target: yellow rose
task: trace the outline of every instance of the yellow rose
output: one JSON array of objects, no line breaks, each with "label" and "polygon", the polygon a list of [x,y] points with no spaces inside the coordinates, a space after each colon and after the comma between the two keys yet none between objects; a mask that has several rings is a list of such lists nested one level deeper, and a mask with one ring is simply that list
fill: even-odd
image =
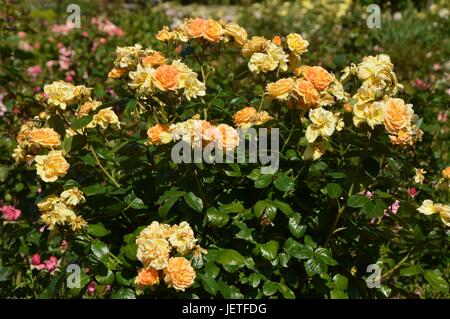
[{"label": "yellow rose", "polygon": [[95,101],[87,101],[81,105],[80,106],[76,113],[77,116],[80,117],[86,116],[90,113],[96,110],[102,103],[94,100]]},{"label": "yellow rose", "polygon": [[76,206],[80,203],[85,203],[86,201],[83,192],[76,187],[69,189],[61,193],[60,198],[64,200],[65,203],[72,206]]},{"label": "yellow rose", "polygon": [[353,112],[354,116],[353,119],[354,125],[358,127],[360,123],[365,122],[373,129],[375,125],[383,124],[385,113],[385,104],[382,102],[374,102],[372,103],[357,103],[354,105]]},{"label": "yellow rose", "polygon": [[164,271],[165,277],[165,281],[168,287],[172,287],[178,290],[183,291],[193,285],[196,275],[195,271],[192,267],[190,261],[183,257],[171,257],[168,262],[167,267]]},{"label": "yellow rose", "polygon": [[143,241],[138,245],[137,252],[137,258],[143,263],[146,268],[152,267],[158,270],[164,269],[166,267],[170,252],[170,248],[169,244],[167,240],[162,238],[156,238],[154,239],[148,239]]},{"label": "yellow rose", "polygon": [[167,42],[171,40],[172,40],[173,36],[174,35],[170,32],[168,27],[167,26],[163,26],[163,28],[159,31],[157,32],[156,39],[163,42]]},{"label": "yellow rose", "polygon": [[95,126],[99,125],[104,129],[105,129],[110,125],[114,125],[120,128],[120,124],[119,120],[117,116],[114,112],[111,107],[101,109],[98,113],[93,116],[93,120],[86,126],[90,128],[97,127]]},{"label": "yellow rose", "polygon": [[414,112],[411,104],[405,104],[403,100],[398,98],[389,98],[387,102],[386,101],[384,123],[387,131],[392,134],[396,132],[409,126],[413,118]]},{"label": "yellow rose", "polygon": [[289,48],[294,54],[299,55],[303,53],[308,51],[307,48],[309,46],[309,42],[303,39],[301,35],[296,33],[292,33],[287,36],[287,43]]},{"label": "yellow rose", "polygon": [[216,21],[211,19],[207,19],[204,25],[203,36],[203,37],[208,40],[214,42],[219,42],[224,34],[224,30],[219,22]]},{"label": "yellow rose", "polygon": [[263,50],[269,41],[263,37],[255,36],[254,35],[251,39],[244,44],[242,49],[242,53],[245,57],[249,57],[253,55],[255,53]]},{"label": "yellow rose", "polygon": [[271,97],[281,100],[286,100],[289,96],[292,91],[295,80],[292,78],[284,78],[272,83],[268,84],[266,88],[267,94]]},{"label": "yellow rose", "polygon": [[138,273],[138,275],[135,281],[136,284],[141,287],[145,287],[152,286],[156,284],[159,284],[159,278],[158,271],[152,268],[146,268],[148,269],[142,268]]},{"label": "yellow rose", "polygon": [[425,181],[425,177],[426,171],[424,169],[420,168],[415,168],[415,174],[414,181],[419,184],[423,184],[424,179]]},{"label": "yellow rose", "polygon": [[80,216],[76,216],[70,223],[71,228],[73,232],[77,232],[83,229],[87,226],[87,222]]},{"label": "yellow rose", "polygon": [[448,179],[450,179],[450,166],[448,166],[448,167],[442,170],[442,174],[443,178]]},{"label": "yellow rose", "polygon": [[276,69],[278,65],[278,61],[277,61],[271,56],[263,53],[257,52],[252,55],[249,62],[248,63],[248,67],[251,72],[259,73],[262,72],[266,73],[272,71]]},{"label": "yellow rose", "polygon": [[161,224],[154,220],[151,224],[141,231],[139,235],[136,240],[136,244],[139,245],[150,239],[158,239],[156,238],[168,239],[171,235],[173,231],[172,227],[170,225],[166,224]]},{"label": "yellow rose", "polygon": [[230,23],[225,25],[225,34],[230,37],[234,39],[234,43],[235,42],[241,46],[243,46],[247,40],[247,33],[245,29],[234,23]]},{"label": "yellow rose", "polygon": [[76,97],[76,87],[71,83],[66,82],[62,81],[56,81],[51,84],[44,86],[44,92],[47,94],[48,98],[47,102],[53,106],[58,106],[65,111],[67,105],[73,103]]},{"label": "yellow rose", "polygon": [[238,127],[242,126],[251,122],[251,119],[257,114],[257,110],[253,107],[246,107],[241,110],[237,112],[233,115],[233,120],[235,125]]},{"label": "yellow rose", "polygon": [[41,201],[37,204],[38,208],[41,213],[53,210],[55,204],[61,201],[59,197],[55,195],[50,195],[50,196]]},{"label": "yellow rose", "polygon": [[319,136],[326,138],[330,136],[334,133],[336,125],[336,118],[333,113],[324,109],[320,107],[315,109],[311,109],[309,112],[309,117],[311,124],[307,128],[305,135],[306,138],[309,143],[313,143]]},{"label": "yellow rose", "polygon": [[26,136],[29,144],[43,147],[52,148],[56,148],[60,146],[61,142],[60,135],[55,131],[51,128],[43,128],[39,129],[33,129],[26,132]]},{"label": "yellow rose", "polygon": [[397,145],[412,145],[414,142],[413,132],[408,128],[407,128],[399,130],[396,134],[397,135],[389,135],[390,140],[392,144]]},{"label": "yellow rose", "polygon": [[186,34],[191,38],[197,38],[201,37],[204,31],[206,22],[204,19],[200,18],[195,18],[197,19],[192,19],[187,22],[186,25]]},{"label": "yellow rose", "polygon": [[35,157],[36,167],[37,173],[44,182],[54,182],[60,177],[65,176],[69,168],[69,164],[62,155],[62,151],[51,151],[46,155],[39,155]]},{"label": "yellow rose", "polygon": [[439,214],[442,222],[448,227],[450,227],[450,207],[449,205],[439,204],[435,204],[435,207]]},{"label": "yellow rose", "polygon": [[169,241],[172,246],[177,249],[178,253],[185,255],[191,251],[195,246],[196,240],[193,231],[190,226],[187,222],[183,222],[178,225],[172,226],[172,233],[170,237],[169,236]]},{"label": "yellow rose", "polygon": [[422,204],[417,210],[421,213],[425,215],[431,215],[438,212],[435,206],[434,205],[433,201],[429,200],[425,200]]}]

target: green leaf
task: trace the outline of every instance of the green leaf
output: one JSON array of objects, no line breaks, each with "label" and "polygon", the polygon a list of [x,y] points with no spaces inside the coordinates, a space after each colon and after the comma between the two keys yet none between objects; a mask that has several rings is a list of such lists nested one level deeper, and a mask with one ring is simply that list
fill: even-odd
[{"label": "green leaf", "polygon": [[133,290],[129,288],[122,288],[116,291],[111,294],[111,299],[137,299]]},{"label": "green leaf", "polygon": [[212,278],[216,278],[220,271],[219,267],[218,267],[212,262],[210,262],[206,264],[205,268],[205,272],[208,276]]},{"label": "green leaf", "polygon": [[82,149],[86,144],[87,140],[85,136],[81,135],[76,135],[72,136],[66,136],[62,143],[61,144],[62,149],[66,151],[67,153],[70,152],[76,151]]},{"label": "green leaf", "polygon": [[449,285],[447,281],[443,278],[440,271],[436,269],[437,270],[426,270],[424,274],[425,280],[435,288],[444,292],[447,293],[449,292]]},{"label": "green leaf", "polygon": [[272,175],[268,174],[261,174],[254,182],[254,187],[260,189],[269,186],[272,181]]},{"label": "green leaf", "polygon": [[340,197],[342,193],[342,189],[340,185],[335,183],[329,183],[328,185],[327,183],[326,189],[327,193],[331,198],[336,199]]},{"label": "green leaf", "polygon": [[338,265],[337,261],[336,260],[332,258],[331,252],[328,249],[321,247],[317,249],[316,249],[315,253],[317,258],[321,259],[324,262],[328,265],[333,266]]},{"label": "green leaf", "polygon": [[348,285],[348,280],[345,276],[338,274],[333,277],[333,281],[336,288],[344,291],[347,289]]},{"label": "green leaf", "polygon": [[306,233],[307,227],[306,225],[300,225],[301,215],[297,213],[296,213],[291,217],[289,219],[288,226],[290,231],[293,236],[297,238],[301,238]]},{"label": "green leaf", "polygon": [[423,270],[421,266],[419,265],[412,265],[410,266],[405,268],[401,268],[400,271],[400,276],[406,276],[406,277],[418,275],[418,274],[422,273]]},{"label": "green leaf", "polygon": [[214,226],[219,228],[225,226],[229,220],[229,215],[220,211],[213,207],[211,207],[207,209],[207,218],[209,223]]},{"label": "green leaf", "polygon": [[128,207],[139,210],[139,209],[143,209],[147,208],[142,199],[141,199],[135,195],[134,191],[133,191],[125,197],[124,200]]},{"label": "green leaf", "polygon": [[[184,193],[182,192],[177,192],[170,197],[169,197],[160,203],[164,203],[163,205],[159,207],[158,212],[161,217],[163,217],[167,216],[168,213],[172,207],[178,200],[178,199],[182,197]],[[161,200],[161,196],[157,203],[159,204],[159,200]]]},{"label": "green leaf", "polygon": [[351,196],[350,196],[347,201],[347,205],[350,207],[359,208],[363,207],[369,202],[369,198],[368,200],[367,196],[359,194],[355,194]]},{"label": "green leaf", "polygon": [[85,187],[82,189],[84,193],[86,196],[90,196],[95,195],[102,194],[106,193],[106,187],[103,185],[99,184],[95,184],[93,185],[92,185]]},{"label": "green leaf", "polygon": [[268,242],[260,245],[260,249],[262,257],[270,261],[276,258],[279,246],[279,243],[276,241],[272,240]]},{"label": "green leaf", "polygon": [[295,185],[294,179],[284,173],[278,173],[276,178],[274,182],[275,187],[279,190],[283,192],[288,192],[294,189]]},{"label": "green leaf", "polygon": [[284,245],[284,249],[286,252],[288,254],[295,258],[302,259],[306,259],[311,258],[314,254],[314,252],[312,248],[305,245],[301,244],[290,237],[289,239],[287,239]]},{"label": "green leaf", "polygon": [[245,262],[245,258],[238,252],[236,250],[230,249],[220,249],[219,252],[216,262],[222,265],[234,266],[243,267]]},{"label": "green leaf", "polygon": [[113,284],[115,278],[114,273],[114,272],[109,269],[108,269],[107,273],[105,276],[97,275],[95,277],[96,281],[101,284],[104,285],[108,285]]},{"label": "green leaf", "polygon": [[201,274],[199,274],[199,277],[205,290],[212,295],[216,295],[219,288],[216,280],[213,278],[207,275]]},{"label": "green leaf", "polygon": [[314,274],[318,274],[325,273],[327,270],[327,266],[325,262],[318,258],[312,258],[308,260],[307,260],[305,264],[305,269],[308,273],[309,274],[313,275]]},{"label": "green leaf", "polygon": [[289,216],[293,215],[294,213],[293,209],[291,207],[288,203],[280,201],[281,200],[275,200],[271,202],[273,206],[274,206],[277,208],[286,215]]},{"label": "green leaf", "polygon": [[84,116],[80,118],[74,118],[74,119],[71,123],[71,128],[75,131],[85,127],[86,126],[92,121],[93,117],[90,115],[86,116]]},{"label": "green leaf", "polygon": [[107,263],[108,259],[109,259],[109,250],[107,245],[101,241],[97,239],[91,242],[91,250],[95,257],[103,263]]},{"label": "green leaf", "polygon": [[0,268],[0,282],[7,281],[9,276],[11,276],[13,272],[13,268],[11,267],[3,266],[1,267]]},{"label": "green leaf", "polygon": [[278,284],[274,282],[270,281],[266,281],[263,286],[263,291],[264,295],[269,296],[273,295],[278,289]]},{"label": "green leaf", "polygon": [[203,208],[203,203],[201,199],[202,198],[197,197],[194,193],[190,192],[184,195],[184,199],[187,204],[193,209],[198,212],[202,212]]},{"label": "green leaf", "polygon": [[87,226],[87,230],[88,234],[89,234],[96,237],[102,237],[107,235],[110,234],[110,230],[107,229],[100,223],[96,224],[88,224]]},{"label": "green leaf", "polygon": [[280,283],[278,285],[278,290],[282,295],[284,298],[289,299],[295,299],[295,295],[293,291],[287,287],[287,286]]}]

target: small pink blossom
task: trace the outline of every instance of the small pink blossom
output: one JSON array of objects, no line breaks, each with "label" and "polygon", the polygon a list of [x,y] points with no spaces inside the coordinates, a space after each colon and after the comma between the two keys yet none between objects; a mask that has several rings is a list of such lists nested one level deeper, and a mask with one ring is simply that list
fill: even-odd
[{"label": "small pink blossom", "polygon": [[91,281],[88,286],[87,289],[87,293],[90,295],[94,294],[96,290],[96,283],[93,281]]},{"label": "small pink blossom", "polygon": [[437,120],[442,123],[447,121],[448,120],[448,116],[446,111],[440,111],[437,116]]},{"label": "small pink blossom", "polygon": [[31,264],[37,266],[41,264],[41,260],[40,255],[39,253],[35,253],[32,257],[31,262]]},{"label": "small pink blossom", "polygon": [[36,66],[29,67],[27,70],[27,74],[31,76],[33,80],[34,81],[35,81],[37,77],[42,71],[41,67],[38,65],[34,65]]},{"label": "small pink blossom", "polygon": [[411,187],[408,191],[408,194],[413,198],[417,195],[417,191],[415,187]]},{"label": "small pink blossom", "polygon": [[428,83],[420,79],[416,79],[415,82],[416,87],[422,90],[426,90],[431,86]]},{"label": "small pink blossom", "polygon": [[57,257],[53,256],[52,256],[48,259],[50,260],[45,261],[45,268],[50,272],[54,271],[56,269],[58,262],[58,261]]},{"label": "small pink blossom", "polygon": [[19,31],[17,34],[20,39],[22,39],[26,37],[26,33],[23,31]]},{"label": "small pink blossom", "polygon": [[2,213],[3,217],[4,220],[11,221],[16,221],[21,215],[21,210],[17,209],[13,206],[9,205],[5,205],[7,206],[2,206],[0,209]]},{"label": "small pink blossom", "polygon": [[68,242],[64,239],[63,239],[60,244],[60,248],[62,253],[63,253],[67,250],[68,244]]},{"label": "small pink blossom", "polygon": [[82,36],[88,38],[89,36],[89,35],[87,31],[83,31],[82,34]]}]

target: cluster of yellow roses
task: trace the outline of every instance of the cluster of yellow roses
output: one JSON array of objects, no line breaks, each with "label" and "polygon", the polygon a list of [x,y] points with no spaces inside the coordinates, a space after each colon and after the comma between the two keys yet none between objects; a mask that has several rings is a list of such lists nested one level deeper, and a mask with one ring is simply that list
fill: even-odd
[{"label": "cluster of yellow roses", "polygon": [[121,78],[128,75],[131,80],[128,85],[139,97],[146,99],[153,94],[159,92],[184,90],[184,96],[189,100],[198,96],[204,96],[206,92],[205,84],[197,79],[198,75],[194,72],[185,64],[179,60],[175,60],[170,64],[167,63],[167,59],[159,52],[151,49],[144,49],[138,44],[132,47],[118,47],[116,51],[116,59],[114,63],[114,67],[110,72],[108,76],[112,78]]},{"label": "cluster of yellow roses", "polygon": [[225,23],[221,21],[217,21],[212,19],[207,19],[199,18],[191,19],[187,18],[181,23],[176,26],[172,31],[166,26],[156,34],[156,38],[160,41],[167,42],[171,41],[172,42],[186,42],[193,40],[216,43],[222,41],[227,42],[234,41],[237,45],[242,46],[247,39],[247,31],[235,23]]},{"label": "cluster of yellow roses", "polygon": [[381,54],[376,56],[369,56],[364,58],[360,64],[356,65],[353,64],[343,70],[343,75],[341,79],[343,82],[352,76],[357,77],[362,83],[360,87],[352,97],[354,102],[353,109],[353,119],[354,125],[358,127],[361,123],[365,122],[373,129],[375,125],[385,124],[384,125],[389,135],[391,143],[395,145],[411,145],[422,138],[423,132],[416,127],[417,116],[415,115],[411,104],[407,104],[401,99],[397,98],[393,98],[397,93],[400,86],[393,70],[393,66],[388,55]]},{"label": "cluster of yellow roses", "polygon": [[[60,134],[50,127],[45,127],[45,122],[49,119],[51,115],[56,113],[64,118],[70,113],[69,106],[76,105],[80,105],[74,112],[75,116],[79,118],[90,115],[97,110],[102,103],[91,98],[91,88],[87,88],[83,85],[76,86],[71,83],[60,81],[56,81],[51,84],[44,86],[44,94],[37,94],[36,99],[41,102],[45,102],[46,110],[32,120],[24,124],[16,137],[18,144],[12,155],[17,164],[24,162],[30,165],[34,162],[36,166],[37,173],[44,182],[54,182],[60,177],[66,175],[70,166],[65,157],[67,155],[61,148],[61,138]],[[85,128],[93,128],[99,126],[106,129],[109,125],[114,125],[120,128],[119,120],[117,116],[111,108],[103,108],[96,113]],[[77,131],[67,128],[65,136],[72,136],[83,133],[83,128]],[[42,154],[45,149],[49,150],[46,154]]]},{"label": "cluster of yellow roses", "polygon": [[41,213],[41,221],[48,226],[51,231],[55,226],[59,225],[63,226],[68,224],[74,232],[76,232],[84,228],[87,224],[83,217],[75,214],[75,207],[82,203],[86,202],[83,192],[75,187],[62,192],[59,197],[53,194],[37,204],[38,208]]},{"label": "cluster of yellow roses", "polygon": [[[189,144],[194,148],[199,147],[203,147],[210,143],[215,143],[219,149],[227,151],[232,151],[238,146],[240,139],[239,134],[236,129],[229,125],[225,124],[214,125],[208,121],[200,119],[199,115],[196,115],[189,120],[169,125],[161,124],[157,124],[149,128],[147,132],[148,140],[148,144],[153,145],[159,145],[181,140]],[[244,130],[254,125],[261,125],[273,118],[265,111],[258,112],[254,107],[246,107],[236,113],[233,117],[235,126]]]},{"label": "cluster of yellow roses", "polygon": [[[187,222],[182,222],[177,225],[160,224],[154,221],[142,231],[136,239],[137,249],[137,258],[141,261],[144,266],[139,272],[136,281],[137,287],[142,288],[152,286],[159,283],[159,271],[163,272],[166,285],[177,290],[183,291],[194,283],[196,274],[189,260],[184,257],[194,250],[194,255],[200,255],[207,252],[196,244],[197,239],[195,239],[193,231]],[[175,257],[171,257],[172,250],[174,250],[181,256]]]}]

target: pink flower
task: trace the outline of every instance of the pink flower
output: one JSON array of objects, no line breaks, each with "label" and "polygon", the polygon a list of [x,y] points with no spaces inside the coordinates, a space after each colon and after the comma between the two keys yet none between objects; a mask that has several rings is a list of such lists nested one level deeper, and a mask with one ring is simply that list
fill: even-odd
[{"label": "pink flower", "polygon": [[48,259],[50,260],[45,261],[45,268],[50,272],[54,271],[56,269],[58,262],[58,261],[57,257],[53,256],[52,256]]},{"label": "pink flower", "polygon": [[39,253],[35,253],[32,257],[31,262],[31,264],[37,266],[41,264],[41,260],[40,255]]},{"label": "pink flower", "polygon": [[3,116],[7,111],[7,109],[4,103],[3,104],[3,99],[6,94],[0,93],[0,116]]},{"label": "pink flower", "polygon": [[89,35],[87,31],[83,31],[82,34],[82,36],[88,38],[89,36]]},{"label": "pink flower", "polygon": [[60,244],[60,248],[62,253],[63,253],[67,250],[68,244],[68,242],[64,239],[63,239]]},{"label": "pink flower", "polygon": [[394,203],[393,202],[389,208],[393,214],[397,214],[398,210],[400,206],[400,202],[397,200],[395,200]]},{"label": "pink flower", "polygon": [[96,290],[96,283],[93,281],[91,281],[88,286],[87,289],[87,293],[90,295],[94,294]]},{"label": "pink flower", "polygon": [[16,221],[21,215],[21,210],[17,209],[13,206],[9,205],[5,206],[2,206],[0,209],[3,215],[3,219],[9,221]]},{"label": "pink flower", "polygon": [[25,39],[26,33],[23,31],[19,31],[17,34],[19,38],[23,39],[24,37]]},{"label": "pink flower", "polygon": [[440,111],[437,116],[438,121],[441,122],[446,122],[448,119],[447,112],[445,111]]},{"label": "pink flower", "polygon": [[420,79],[416,79],[415,82],[416,87],[422,90],[427,90],[430,86],[429,84],[424,81]]},{"label": "pink flower", "polygon": [[413,187],[409,189],[408,192],[409,195],[414,198],[417,194],[417,191],[415,187]]},{"label": "pink flower", "polygon": [[34,65],[36,66],[29,67],[27,70],[27,74],[31,76],[33,80],[34,81],[35,81],[37,77],[42,71],[41,67],[38,65]]},{"label": "pink flower", "polygon": [[54,60],[50,60],[46,62],[46,67],[49,68],[51,68],[54,64],[55,66],[56,61]]},{"label": "pink flower", "polygon": [[369,191],[366,191],[365,194],[369,199],[373,197],[373,193]]}]

